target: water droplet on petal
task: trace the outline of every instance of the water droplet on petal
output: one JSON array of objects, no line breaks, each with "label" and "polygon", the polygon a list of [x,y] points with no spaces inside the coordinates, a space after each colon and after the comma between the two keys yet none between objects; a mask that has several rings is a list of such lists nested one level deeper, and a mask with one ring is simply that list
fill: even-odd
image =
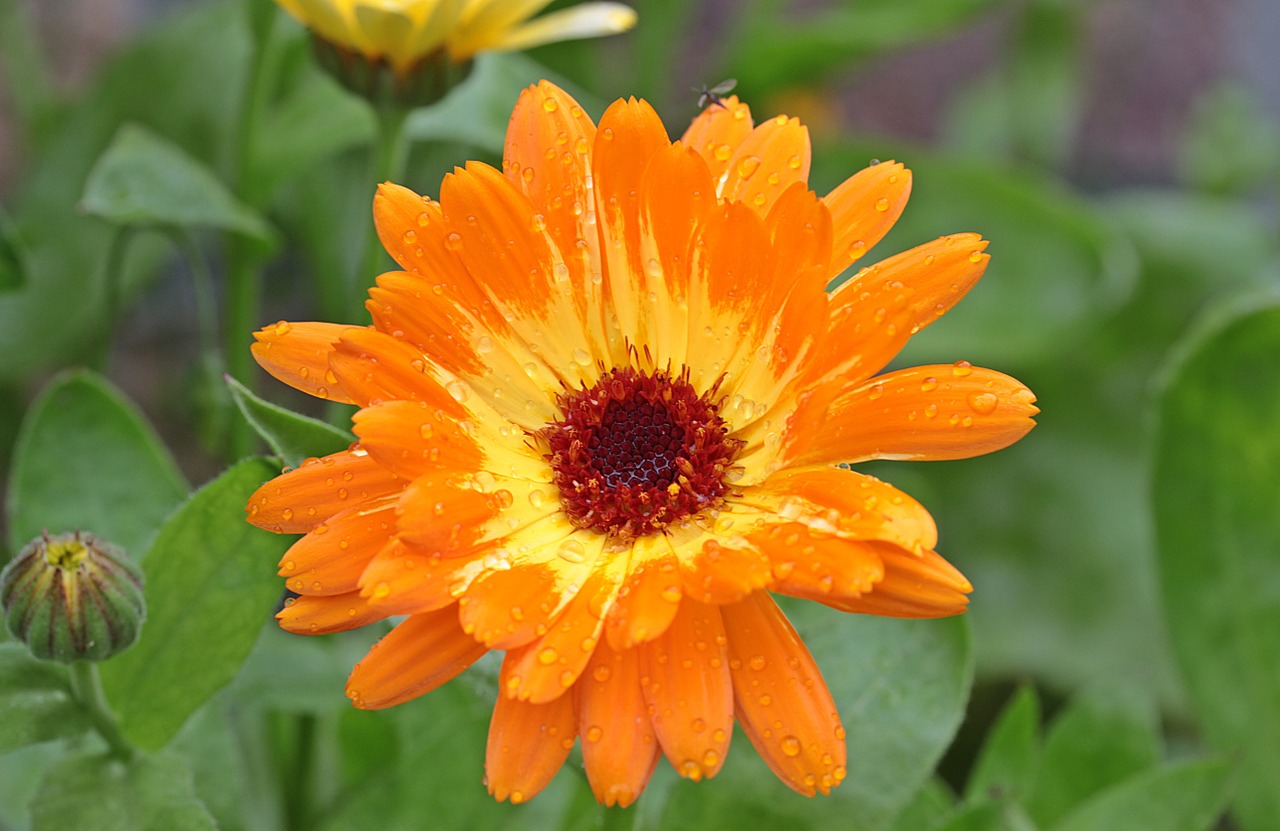
[{"label": "water droplet on petal", "polygon": [[874,205],[875,209],[880,212],[884,212],[888,210],[890,204],[888,198],[879,198]]},{"label": "water droplet on petal", "polygon": [[997,407],[999,400],[995,394],[987,392],[969,394],[967,401],[969,405],[975,412],[983,415],[987,415],[993,412]]},{"label": "water droplet on petal", "polygon": [[460,250],[463,246],[463,238],[458,232],[451,232],[444,238],[444,244],[447,250],[454,251]]},{"label": "water droplet on petal", "polygon": [[799,740],[794,736],[789,735],[783,737],[780,741],[780,746],[783,753],[790,757],[794,757],[800,754],[802,748]]},{"label": "water droplet on petal", "polygon": [[955,363],[952,368],[952,373],[957,377],[965,377],[971,374],[973,370],[970,362],[961,360]]},{"label": "water droplet on petal", "polygon": [[921,383],[921,391],[926,393],[936,390],[938,386],[938,382],[936,378],[932,376],[927,376]]},{"label": "water droplet on petal", "polygon": [[557,555],[562,559],[568,562],[575,563],[581,563],[585,561],[585,548],[581,543],[574,539],[566,539],[557,549]]}]

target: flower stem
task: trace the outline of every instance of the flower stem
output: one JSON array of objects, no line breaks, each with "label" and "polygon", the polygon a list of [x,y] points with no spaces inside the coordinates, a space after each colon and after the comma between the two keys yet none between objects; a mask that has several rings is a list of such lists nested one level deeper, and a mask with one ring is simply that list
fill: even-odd
[{"label": "flower stem", "polygon": [[[386,106],[374,108],[376,127],[374,155],[374,184],[401,179],[407,162],[408,146],[404,125],[411,110],[401,107]],[[374,277],[381,273],[385,255],[375,230],[370,224],[365,240],[364,253],[359,265],[359,270],[352,284],[353,299],[356,308],[362,307],[365,295]]]},{"label": "flower stem", "polygon": [[135,747],[124,737],[114,716],[105,700],[96,664],[91,662],[79,661],[70,665],[70,675],[71,689],[73,696],[87,712],[94,727],[106,742],[114,756],[124,761],[129,761],[136,753]]},{"label": "flower stem", "polygon": [[102,348],[100,354],[101,360],[105,362],[110,349],[121,304],[124,258],[135,229],[129,226],[121,226],[114,232],[108,250],[104,266],[103,284],[104,295],[103,299],[104,313],[102,328]]},{"label": "flower stem", "polygon": [[[261,272],[265,257],[262,245],[230,232],[226,237],[227,265],[226,311],[224,325],[228,374],[252,390],[256,386],[251,371],[250,351],[244,343],[259,320]],[[242,98],[233,148],[232,171],[233,191],[244,201],[255,208],[263,198],[254,181],[253,146],[254,135],[269,92],[267,65],[276,14],[258,16],[252,0],[246,0],[246,12],[253,35],[253,53]],[[232,419],[229,446],[230,459],[240,458],[252,451],[253,439],[251,428],[243,419]]]}]

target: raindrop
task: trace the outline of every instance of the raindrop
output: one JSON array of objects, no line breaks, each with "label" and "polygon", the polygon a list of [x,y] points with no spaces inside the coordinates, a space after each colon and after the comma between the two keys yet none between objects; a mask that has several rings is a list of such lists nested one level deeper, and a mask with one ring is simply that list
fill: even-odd
[{"label": "raindrop", "polygon": [[889,202],[887,198],[882,197],[876,201],[875,205],[875,209],[880,212],[884,212],[888,210],[889,206]]},{"label": "raindrop", "polygon": [[952,372],[956,377],[965,377],[971,374],[973,370],[970,362],[961,360],[957,362],[953,365]]},{"label": "raindrop", "polygon": [[545,666],[555,663],[559,656],[557,650],[553,647],[545,647],[538,652],[537,657],[538,662]]},{"label": "raindrop", "polygon": [[794,736],[789,735],[783,737],[780,741],[781,750],[786,755],[790,757],[796,757],[801,751],[801,742]]},{"label": "raindrop", "polygon": [[447,250],[454,251],[460,250],[463,246],[463,238],[458,232],[451,232],[444,238],[444,244]]},{"label": "raindrop", "polygon": [[982,415],[987,415],[993,412],[996,408],[998,404],[998,398],[995,394],[988,392],[983,392],[970,394],[967,400],[970,407],[976,412]]},{"label": "raindrop", "polygon": [[932,376],[927,376],[921,383],[921,391],[926,393],[936,390],[938,386],[938,382],[936,378]]},{"label": "raindrop", "polygon": [[557,549],[557,555],[562,559],[571,563],[580,563],[585,562],[585,548],[581,543],[574,539],[566,539]]}]

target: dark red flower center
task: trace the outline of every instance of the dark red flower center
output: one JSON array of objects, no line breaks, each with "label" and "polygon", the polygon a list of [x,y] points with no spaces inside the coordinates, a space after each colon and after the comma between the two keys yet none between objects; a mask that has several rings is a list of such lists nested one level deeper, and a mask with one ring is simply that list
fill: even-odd
[{"label": "dark red flower center", "polygon": [[688,380],[687,372],[675,377],[668,372],[643,373],[629,367],[608,371],[592,386],[565,392],[557,399],[564,417],[537,432],[545,443],[564,510],[576,525],[627,538],[648,534],[719,504],[728,488],[724,477],[742,443],[727,436],[729,430],[718,414],[712,391],[700,395]]}]

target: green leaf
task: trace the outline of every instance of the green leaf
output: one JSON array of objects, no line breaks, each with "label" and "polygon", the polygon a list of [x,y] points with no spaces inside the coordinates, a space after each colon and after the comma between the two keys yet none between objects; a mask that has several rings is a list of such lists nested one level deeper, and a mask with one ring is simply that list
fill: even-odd
[{"label": "green leaf", "polygon": [[936,828],[955,812],[956,799],[949,786],[937,777],[926,781],[898,816],[893,825],[891,831],[925,831]]},{"label": "green leaf", "polygon": [[1280,515],[1276,503],[1276,471],[1280,469],[1280,387],[1273,382],[1280,359],[1280,302],[1272,295],[1264,299],[1250,298],[1212,317],[1199,332],[1189,338],[1167,376],[1159,402],[1151,490],[1154,506],[1160,580],[1168,628],[1200,723],[1214,748],[1243,754],[1234,809],[1243,829],[1271,829],[1280,813],[1280,649]]},{"label": "green leaf", "polygon": [[817,660],[837,704],[845,726],[848,757],[846,780],[829,796],[810,800],[800,797],[775,778],[741,734],[735,738],[722,773],[708,783],[677,782],[663,815],[662,829],[700,829],[714,825],[757,829],[838,828],[863,830],[888,828],[931,772],[962,718],[972,673],[968,631],[964,618],[934,621],[908,621],[840,614],[814,603],[787,604],[787,613]]},{"label": "green leaf", "polygon": [[1231,765],[1219,758],[1167,766],[1141,774],[1101,792],[1081,805],[1061,822],[1053,826],[1051,831],[1131,831],[1135,829],[1158,829],[1162,831],[1206,831],[1213,828],[1225,805]]},{"label": "green leaf", "polygon": [[91,170],[80,205],[84,211],[121,225],[178,226],[193,228],[213,228],[237,232],[266,243],[273,242],[274,233],[258,213],[238,201],[210,170],[179,147],[139,124],[125,124]]},{"label": "green leaf", "polygon": [[84,529],[125,549],[132,557],[139,558],[162,521],[187,493],[187,485],[157,435],[133,405],[106,380],[89,371],[76,371],[56,377],[35,401],[25,417],[16,446],[8,493],[9,543],[14,551],[46,529],[53,533]]},{"label": "green leaf", "polygon": [[103,686],[127,737],[146,750],[162,748],[197,708],[231,681],[249,653],[282,590],[275,565],[292,540],[257,529],[244,520],[245,504],[254,490],[279,471],[271,462],[261,458],[244,460],[201,489],[166,522],[142,562],[146,577],[147,623],[136,646],[101,665]]},{"label": "green leaf", "polygon": [[194,794],[190,771],[181,759],[170,756],[158,758],[140,757],[126,763],[108,756],[86,755],[69,757],[49,770],[31,806],[33,831],[63,831],[75,828],[91,828],[97,831],[212,831],[216,826],[211,816]]},{"label": "green leaf", "polygon": [[1050,826],[1082,801],[1095,793],[1156,765],[1161,753],[1156,711],[1146,696],[1129,686],[1096,686],[1075,697],[1051,724],[1044,742],[1039,772],[1034,789],[1024,803],[1031,817],[1042,827]]},{"label": "green leaf", "polygon": [[0,644],[0,755],[26,745],[79,735],[91,725],[85,713],[71,695],[67,673],[62,665],[34,659],[23,646],[16,644]]},{"label": "green leaf", "polygon": [[290,467],[296,467],[306,458],[324,456],[346,448],[355,440],[352,435],[326,423],[294,412],[261,399],[234,378],[226,375],[225,380],[237,407],[250,425],[277,455]]},{"label": "green leaf", "polygon": [[986,799],[1002,802],[1017,802],[1032,790],[1039,762],[1039,735],[1040,707],[1034,688],[1028,686],[1018,690],[993,727],[976,761],[966,785],[965,796],[966,802],[972,803]]},{"label": "green leaf", "polygon": [[1015,803],[984,802],[963,808],[947,821],[932,827],[932,831],[1037,831],[1037,827]]}]

